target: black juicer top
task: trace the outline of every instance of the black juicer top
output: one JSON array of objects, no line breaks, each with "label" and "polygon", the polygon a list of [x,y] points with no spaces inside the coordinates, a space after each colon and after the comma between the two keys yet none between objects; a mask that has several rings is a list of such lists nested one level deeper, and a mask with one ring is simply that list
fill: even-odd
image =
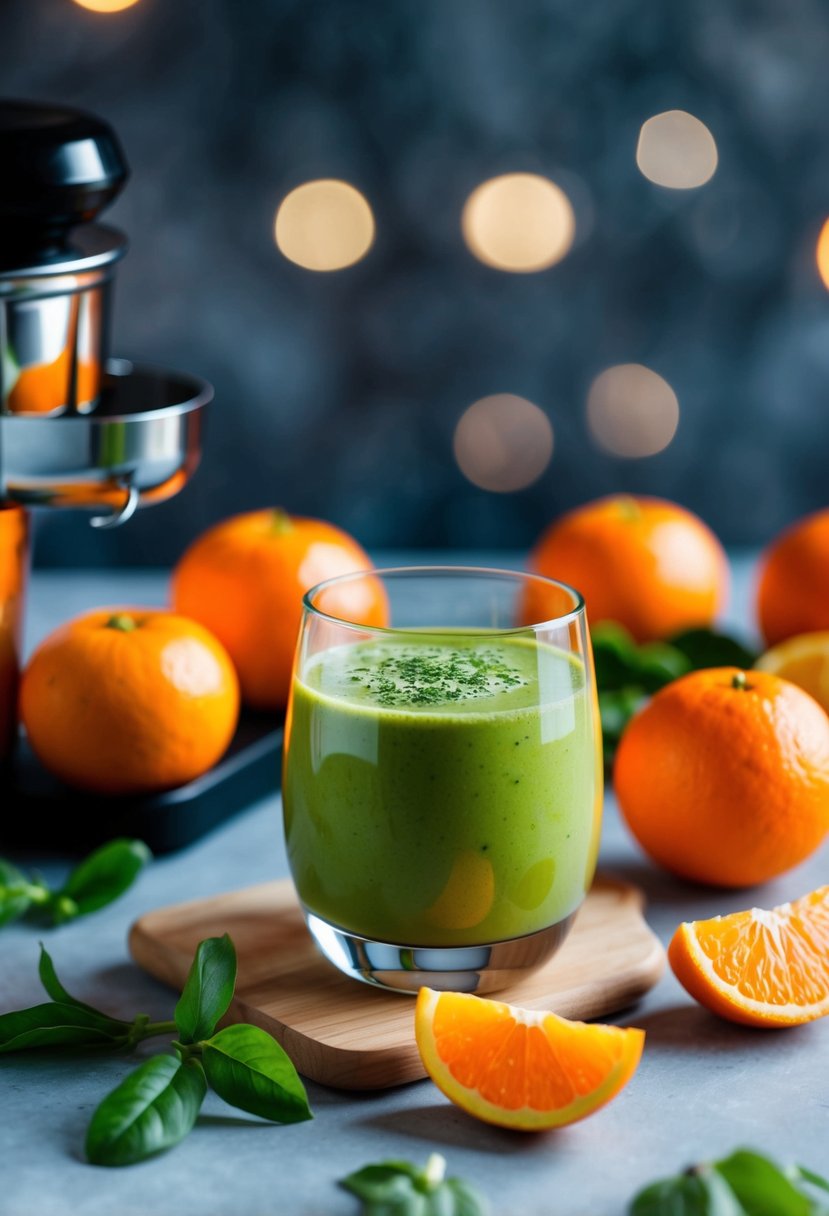
[{"label": "black juicer top", "polygon": [[69,230],[89,222],[114,201],[128,178],[129,169],[121,146],[112,128],[98,117],[72,109],[16,100],[0,100],[0,272],[22,266],[53,263],[69,252]]}]

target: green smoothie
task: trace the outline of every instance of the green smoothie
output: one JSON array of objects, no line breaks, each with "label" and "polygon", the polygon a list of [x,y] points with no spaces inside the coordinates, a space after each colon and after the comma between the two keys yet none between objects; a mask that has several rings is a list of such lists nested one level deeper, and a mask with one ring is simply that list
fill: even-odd
[{"label": "green smoothie", "polygon": [[310,658],[294,682],[288,721],[283,789],[287,846],[295,884],[305,908],[328,922],[361,936],[408,946],[451,946],[490,943],[529,934],[566,920],[580,904],[593,877],[599,836],[602,794],[596,719],[581,660],[526,636],[425,634],[398,635],[335,647]]}]

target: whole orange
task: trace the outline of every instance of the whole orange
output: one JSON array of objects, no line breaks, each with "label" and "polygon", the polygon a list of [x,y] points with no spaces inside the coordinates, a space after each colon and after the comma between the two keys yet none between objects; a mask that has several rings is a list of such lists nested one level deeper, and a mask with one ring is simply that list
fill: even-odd
[{"label": "whole orange", "polygon": [[198,623],[165,611],[146,609],[95,610],[60,627],[38,646],[24,671],[21,687],[21,715],[31,746],[46,768],[70,785],[100,793],[120,795],[156,791],[181,785],[205,772],[223,755],[235,730],[239,706],[238,682],[231,660],[219,642]]},{"label": "whole orange", "polygon": [[545,531],[530,555],[531,570],[569,584],[583,594],[591,624],[607,619],[619,622],[640,642],[668,636],[689,627],[709,625],[725,602],[728,586],[728,565],[723,549],[711,530],[695,515],[676,504],[660,499],[619,495],[594,501],[564,514]]},{"label": "whole orange", "polygon": [[[373,567],[368,555],[348,534],[331,524],[319,520],[288,516],[284,511],[267,509],[233,517],[209,529],[189,547],[175,568],[172,581],[172,600],[175,610],[199,620],[221,640],[237,667],[244,703],[259,709],[280,708],[286,704],[304,593],[320,581]],[[367,625],[386,625],[386,602],[380,584],[366,579],[340,591],[335,606],[329,596],[327,608],[336,608],[349,619]]]},{"label": "whole orange", "polygon": [[771,644],[799,634],[829,629],[829,508],[798,521],[776,538],[763,555],[757,596],[757,610],[760,627],[767,642]]},{"label": "whole orange", "polygon": [[764,882],[800,863],[818,847],[829,830],[829,717],[809,695],[791,683],[765,672],[715,668],[688,674],[660,690],[626,728],[615,758],[614,785],[623,817],[642,848],[660,865],[680,876],[708,884],[738,887]]}]

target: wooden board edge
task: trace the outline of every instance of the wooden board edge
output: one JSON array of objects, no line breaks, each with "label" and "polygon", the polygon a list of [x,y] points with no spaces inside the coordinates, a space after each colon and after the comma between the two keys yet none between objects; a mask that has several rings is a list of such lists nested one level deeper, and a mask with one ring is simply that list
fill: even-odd
[{"label": "wooden board edge", "polygon": [[[234,998],[223,1024],[242,1020],[261,1027],[285,1048],[301,1075],[317,1083],[336,1089],[375,1091],[423,1079],[426,1075],[418,1054],[413,1033],[410,1044],[382,1049],[372,1048],[351,1048],[319,1041],[271,1018],[246,1003],[244,997]],[[129,930],[128,947],[135,962],[151,976],[177,990],[181,989],[185,967],[190,963],[183,954],[176,953],[168,946],[161,948],[148,930],[143,916]],[[324,1057],[325,1063],[316,1064],[316,1058]],[[411,1000],[413,1016],[415,1003]]]}]

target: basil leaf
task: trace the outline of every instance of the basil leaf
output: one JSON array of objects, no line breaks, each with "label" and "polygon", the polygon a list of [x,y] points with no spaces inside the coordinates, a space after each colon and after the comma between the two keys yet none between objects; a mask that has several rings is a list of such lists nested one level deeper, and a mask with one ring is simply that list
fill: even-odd
[{"label": "basil leaf", "polygon": [[740,641],[728,635],[704,628],[696,628],[683,631],[668,639],[671,646],[683,653],[694,670],[722,666],[732,666],[740,668],[751,668],[756,660],[758,654],[746,648]]},{"label": "basil leaf", "polygon": [[615,691],[604,691],[599,693],[598,698],[602,731],[603,754],[606,766],[610,766],[623,732],[631,718],[637,713],[647,699],[645,694],[641,688],[626,687]]},{"label": "basil leaf", "polygon": [[126,1033],[130,1028],[131,1024],[108,1016],[104,1013],[72,996],[64,987],[58,978],[53,961],[41,942],[40,947],[39,975],[42,985],[53,1001],[81,1009],[105,1019],[108,1023],[121,1027]]},{"label": "basil leaf", "polygon": [[182,1040],[185,1044],[198,1042],[210,1036],[230,1005],[235,987],[237,965],[235,949],[230,937],[225,936],[205,939],[199,945],[184,988],[175,1009],[174,1018]]},{"label": "basil leaf", "polygon": [[390,1202],[397,1196],[404,1196],[411,1191],[411,1181],[417,1178],[420,1172],[419,1168],[402,1161],[388,1161],[363,1167],[340,1181],[340,1185],[365,1201],[376,1202]]},{"label": "basil leaf", "polygon": [[361,1199],[363,1204],[363,1216],[489,1216],[490,1208],[487,1200],[472,1186],[459,1178],[445,1178],[445,1160],[438,1154],[433,1154],[423,1168],[401,1161],[388,1161],[366,1166],[341,1180],[339,1185]]},{"label": "basil leaf", "polygon": [[781,1168],[768,1158],[750,1150],[741,1149],[715,1164],[716,1171],[727,1183],[749,1216],[811,1216],[813,1209],[810,1199],[796,1188]]},{"label": "basil leaf", "polygon": [[[129,888],[145,865],[153,858],[146,844],[139,840],[120,838],[101,846],[80,863],[70,874],[64,885],[53,897],[53,904],[58,906],[61,900],[64,908],[72,907],[66,901],[72,901],[78,910],[63,918],[91,913],[113,902]],[[58,910],[58,920],[62,916]]]},{"label": "basil leaf", "polygon": [[97,1165],[120,1166],[135,1163],[176,1144],[185,1137],[194,1125],[206,1093],[204,1073],[198,1061],[191,1059],[185,1062],[171,1055],[159,1055],[147,1060],[136,1069],[103,1100],[94,1113],[88,1129],[85,1148],[88,1161]]},{"label": "basil leaf", "polygon": [[655,692],[691,670],[691,663],[684,653],[674,646],[664,642],[652,642],[641,646],[638,651],[637,660],[639,683],[647,692]]},{"label": "basil leaf", "polygon": [[444,1188],[454,1200],[454,1216],[488,1216],[490,1209],[488,1202],[478,1191],[469,1184],[458,1178],[452,1177],[446,1180]]},{"label": "basil leaf", "polygon": [[265,1031],[255,1026],[240,1024],[226,1027],[202,1045],[202,1061],[209,1083],[219,1096],[231,1105],[275,1122],[292,1123],[312,1118],[305,1090],[293,1064],[283,1048]]},{"label": "basil leaf", "polygon": [[0,927],[22,917],[30,906],[31,900],[28,894],[29,883],[24,874],[10,862],[0,859]]},{"label": "basil leaf", "polygon": [[647,1187],[634,1197],[629,1209],[631,1216],[748,1216],[724,1179],[710,1167],[696,1167],[692,1172],[659,1181]]},{"label": "basil leaf", "polygon": [[67,1003],[54,1002],[0,1015],[0,1054],[38,1048],[53,1048],[116,1042],[124,1037],[126,1031],[125,1024],[112,1020],[94,1010]]},{"label": "basil leaf", "polygon": [[803,1181],[815,1187],[829,1192],[829,1180],[802,1166],[794,1166],[793,1171],[795,1181]]},{"label": "basil leaf", "polygon": [[600,691],[613,691],[638,682],[637,647],[630,634],[620,625],[614,622],[603,622],[591,628],[591,639],[597,686]]},{"label": "basil leaf", "polygon": [[635,1195],[629,1207],[630,1216],[705,1216],[707,1209],[704,1188],[698,1177],[680,1176],[672,1178],[663,1179],[649,1185]]},{"label": "basil leaf", "polygon": [[603,732],[615,738],[620,737],[628,722],[642,706],[647,698],[640,688],[628,687],[622,689],[600,693],[598,698]]}]

